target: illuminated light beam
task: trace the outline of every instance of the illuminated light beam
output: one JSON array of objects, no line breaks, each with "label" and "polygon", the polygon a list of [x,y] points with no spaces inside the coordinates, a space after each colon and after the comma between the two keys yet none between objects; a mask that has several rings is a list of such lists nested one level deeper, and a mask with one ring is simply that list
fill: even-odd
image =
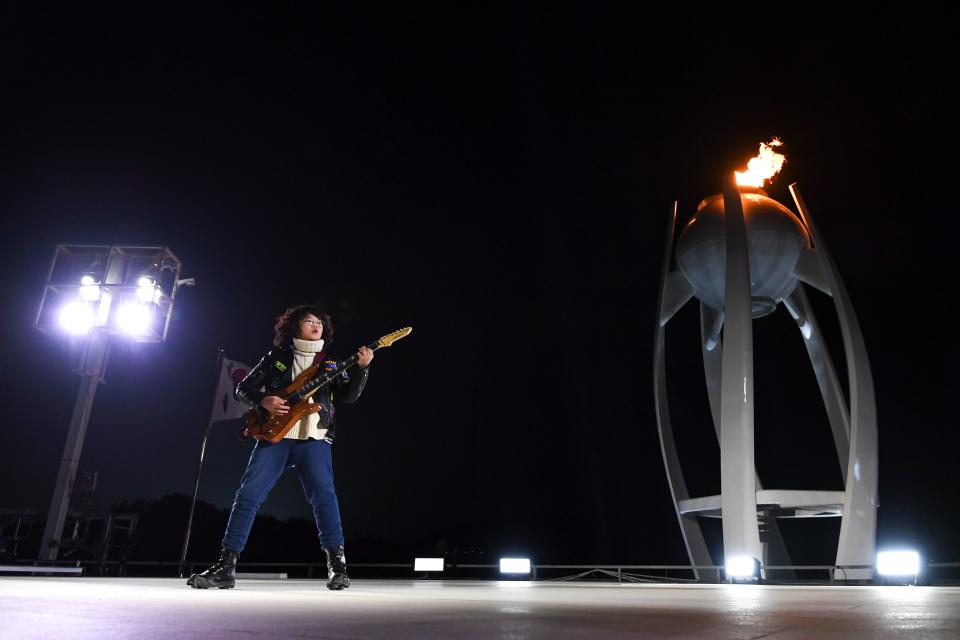
[{"label": "illuminated light beam", "polygon": [[127,303],[118,309],[118,326],[122,331],[131,335],[141,335],[146,333],[150,329],[151,316],[151,312],[147,305],[131,303]]},{"label": "illuminated light beam", "polygon": [[742,556],[734,556],[727,560],[725,566],[725,571],[728,577],[734,579],[739,579],[759,577],[758,563],[756,559],[750,556]]},{"label": "illuminated light beam", "polygon": [[78,301],[69,303],[63,307],[59,315],[59,322],[62,328],[69,333],[75,335],[82,335],[88,333],[94,322],[94,314],[89,304]]},{"label": "illuminated light beam", "polygon": [[918,552],[910,550],[905,550],[901,551],[886,551],[877,553],[876,569],[880,575],[887,576],[909,577],[918,575],[920,571],[920,557]]},{"label": "illuminated light beam", "polygon": [[418,572],[422,571],[427,572],[442,572],[444,569],[444,558],[418,558],[415,558],[414,567],[414,571]]},{"label": "illuminated light beam", "polygon": [[500,558],[500,573],[519,574],[529,574],[531,569],[531,564],[529,558]]}]

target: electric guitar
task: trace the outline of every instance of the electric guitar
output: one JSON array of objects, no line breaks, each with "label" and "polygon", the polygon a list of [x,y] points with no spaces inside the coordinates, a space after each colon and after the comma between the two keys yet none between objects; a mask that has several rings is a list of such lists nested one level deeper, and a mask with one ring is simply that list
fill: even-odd
[{"label": "electric guitar", "polygon": [[[284,399],[289,407],[288,413],[281,415],[273,415],[261,407],[252,408],[245,416],[245,430],[256,439],[275,443],[279,441],[304,417],[319,411],[320,407],[319,403],[310,402],[310,397],[356,364],[359,358],[358,352],[341,363],[337,370],[329,371],[320,370],[322,364],[315,364],[304,370],[288,385],[270,393]],[[412,333],[412,327],[406,327],[384,336],[367,347],[374,351],[388,346]]]}]

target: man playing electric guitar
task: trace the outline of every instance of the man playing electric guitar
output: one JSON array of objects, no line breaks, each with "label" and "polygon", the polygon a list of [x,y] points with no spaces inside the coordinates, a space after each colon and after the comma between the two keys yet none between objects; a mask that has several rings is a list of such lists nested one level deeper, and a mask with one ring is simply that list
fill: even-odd
[{"label": "man playing electric guitar", "polygon": [[[334,401],[355,402],[359,397],[369,375],[369,366],[374,356],[373,350],[365,346],[358,350],[356,368],[342,374],[308,399],[319,404],[319,410],[308,413],[281,439],[274,444],[259,439],[252,452],[232,507],[218,561],[206,570],[189,578],[187,584],[195,588],[232,588],[235,584],[235,568],[239,554],[244,548],[258,510],[285,469],[294,466],[313,511],[321,545],[327,556],[328,575],[327,588],[337,590],[349,587],[338,501],[335,491],[332,461],[332,446],[335,428]],[[315,364],[324,372],[335,372],[339,366],[336,360],[325,358],[326,348],[333,340],[333,326],[329,315],[310,304],[288,308],[278,319],[275,326],[275,346],[237,386],[235,394],[238,399],[280,418],[291,409],[281,396],[271,394],[287,385],[303,371]]]}]

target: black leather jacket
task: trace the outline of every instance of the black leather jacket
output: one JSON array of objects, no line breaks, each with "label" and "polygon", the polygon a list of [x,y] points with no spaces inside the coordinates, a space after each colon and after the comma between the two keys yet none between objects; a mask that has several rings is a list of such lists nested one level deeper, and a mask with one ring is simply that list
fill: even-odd
[{"label": "black leather jacket", "polygon": [[[273,391],[289,384],[293,378],[293,350],[289,345],[271,350],[259,362],[235,388],[235,398],[253,407],[257,407],[262,399]],[[354,366],[333,381],[323,389],[315,393],[312,399],[320,405],[318,415],[321,423],[327,430],[326,439],[332,442],[335,435],[335,417],[334,400],[349,403],[355,402],[359,397],[369,376],[369,367],[364,369]],[[323,369],[327,371],[341,369],[343,363],[323,355]]]}]

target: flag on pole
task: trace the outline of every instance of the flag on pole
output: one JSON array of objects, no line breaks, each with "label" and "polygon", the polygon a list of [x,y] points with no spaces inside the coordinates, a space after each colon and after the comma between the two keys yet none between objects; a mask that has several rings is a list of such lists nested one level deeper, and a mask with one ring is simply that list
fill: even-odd
[{"label": "flag on pole", "polygon": [[249,407],[243,403],[235,399],[234,392],[235,387],[250,371],[252,367],[237,361],[223,358],[211,415],[211,422],[235,419],[243,416],[249,411]]}]

